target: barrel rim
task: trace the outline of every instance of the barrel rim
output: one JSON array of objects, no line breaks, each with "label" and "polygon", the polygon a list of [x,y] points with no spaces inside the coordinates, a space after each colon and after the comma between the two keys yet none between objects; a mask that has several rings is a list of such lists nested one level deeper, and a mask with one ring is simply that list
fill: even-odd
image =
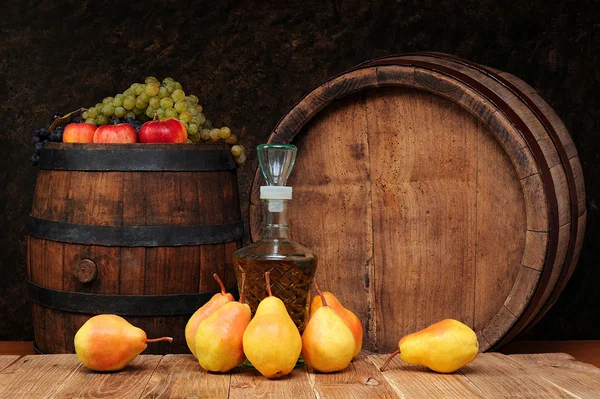
[{"label": "barrel rim", "polygon": [[[549,168],[543,153],[529,128],[513,110],[500,98],[485,87],[464,74],[432,63],[403,60],[387,66],[420,68],[442,74],[461,83],[492,103],[516,129],[525,139],[527,146],[533,153],[533,157],[538,167],[538,175],[542,178],[544,194],[547,202],[548,243],[544,267],[540,272],[534,291],[548,284],[555,259],[558,240],[558,208],[556,194]],[[344,87],[339,90],[330,98],[318,98],[317,91],[336,85],[336,79],[344,78],[351,74],[368,69],[374,69],[377,77],[377,70],[385,65],[362,65],[330,79],[306,95],[291,108],[279,121],[269,138],[267,142],[289,142],[300,132],[304,125],[333,101],[360,90],[386,86],[401,86],[410,87],[421,90],[427,90],[427,88],[403,83],[395,84],[367,81],[367,79],[349,84],[350,87]],[[292,111],[299,107],[305,101],[312,96],[312,105],[318,109],[298,115],[294,118],[290,118]],[[253,183],[250,200],[250,218],[252,221],[256,195],[255,190],[259,183],[259,174],[257,170]],[[510,330],[518,319],[504,304],[496,316],[504,309],[515,317],[505,331]],[[504,331],[500,337],[492,339],[488,343],[491,347],[507,333]],[[254,225],[251,221],[251,235],[254,236],[253,231]],[[465,105],[460,104],[465,110],[470,111]],[[444,95],[435,91],[434,94]],[[291,123],[292,127],[286,125]],[[289,117],[291,121],[285,119]],[[511,154],[507,153],[512,158]]]},{"label": "barrel rim", "polygon": [[569,272],[573,268],[572,263],[576,239],[578,233],[579,205],[577,187],[570,161],[560,137],[547,117],[533,101],[526,94],[510,81],[486,67],[482,65],[447,54],[430,52],[402,54],[403,56],[417,55],[449,60],[471,68],[492,78],[508,89],[528,107],[541,123],[550,137],[555,147],[565,173],[569,190],[570,206],[570,237],[563,266],[557,281],[546,301],[541,307],[538,315],[529,314],[535,310],[535,306],[531,306],[519,319],[511,332],[501,339],[496,346],[501,347],[509,342],[529,327],[535,325],[540,319],[540,315],[550,308],[562,291],[558,282],[565,279]]},{"label": "barrel rim", "polygon": [[40,153],[39,168],[43,170],[88,171],[222,171],[237,169],[237,165],[227,145],[223,143],[193,144],[182,144],[178,143],[168,144],[149,144],[141,143],[125,144],[47,143]]}]

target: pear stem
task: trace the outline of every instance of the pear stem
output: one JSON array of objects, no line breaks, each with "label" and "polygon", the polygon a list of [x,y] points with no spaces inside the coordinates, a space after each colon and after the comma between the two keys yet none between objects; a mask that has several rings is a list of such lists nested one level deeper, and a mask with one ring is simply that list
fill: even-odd
[{"label": "pear stem", "polygon": [[395,350],[397,351],[393,352],[383,365],[380,367],[380,371],[384,371],[384,370],[389,364],[394,357],[400,353],[400,350]]},{"label": "pear stem", "polygon": [[173,338],[171,337],[163,337],[159,338],[151,339],[146,339],[146,343],[163,342],[167,342],[171,343],[173,342]]},{"label": "pear stem", "polygon": [[268,294],[269,297],[273,296],[272,295],[270,279],[270,272],[266,272],[265,275],[266,286]]},{"label": "pear stem", "polygon": [[227,293],[225,287],[223,283],[216,273],[214,274],[213,275],[214,279],[219,283],[221,289],[221,293],[222,295],[226,295]]},{"label": "pear stem", "polygon": [[321,291],[316,279],[313,280],[313,281],[315,288],[320,296],[322,301],[322,305],[326,307],[328,305],[322,292],[323,291]]},{"label": "pear stem", "polygon": [[245,292],[246,273],[242,273],[241,292],[240,291],[239,303],[243,303]]}]

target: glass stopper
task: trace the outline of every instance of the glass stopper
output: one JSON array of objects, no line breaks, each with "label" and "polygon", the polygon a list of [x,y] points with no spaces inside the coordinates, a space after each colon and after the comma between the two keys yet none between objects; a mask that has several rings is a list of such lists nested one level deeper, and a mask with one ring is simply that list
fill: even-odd
[{"label": "glass stopper", "polygon": [[294,166],[297,150],[296,146],[288,144],[260,144],[257,148],[258,159],[262,173],[268,186],[285,186],[288,178]]}]

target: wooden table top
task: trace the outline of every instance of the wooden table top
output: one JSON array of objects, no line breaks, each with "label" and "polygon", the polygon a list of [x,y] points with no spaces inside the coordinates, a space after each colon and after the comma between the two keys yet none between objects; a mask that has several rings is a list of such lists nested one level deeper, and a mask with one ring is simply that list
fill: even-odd
[{"label": "wooden table top", "polygon": [[140,355],[123,371],[115,373],[94,373],[79,363],[75,355],[0,356],[0,398],[120,398],[248,398],[255,397],[296,399],[305,398],[495,398],[600,398],[600,369],[589,364],[577,362],[570,355],[558,353],[549,354],[505,355],[497,353],[479,354],[472,363],[453,374],[440,374],[428,371],[424,367],[408,365],[396,358],[383,373],[377,369],[388,356],[379,354],[361,354],[345,371],[332,374],[315,373],[303,367],[295,369],[290,375],[277,380],[267,380],[253,369],[239,367],[226,374],[214,374],[203,371],[191,355]]}]

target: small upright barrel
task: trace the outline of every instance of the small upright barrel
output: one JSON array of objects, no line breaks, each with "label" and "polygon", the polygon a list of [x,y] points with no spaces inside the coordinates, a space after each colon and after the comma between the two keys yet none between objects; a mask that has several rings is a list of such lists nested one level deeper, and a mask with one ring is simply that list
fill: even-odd
[{"label": "small upright barrel", "polygon": [[76,332],[87,319],[96,314],[109,313],[121,315],[134,325],[143,329],[149,337],[173,336],[173,344],[160,343],[149,346],[148,353],[188,353],[184,333],[185,325],[191,314],[220,290],[212,275],[217,272],[228,289],[235,290],[232,256],[243,238],[243,226],[240,213],[235,163],[226,144],[125,144],[121,145],[48,143],[42,152],[29,225],[27,270],[29,291],[32,301],[36,350],[42,353],[69,353],[74,351],[73,339]]}]

